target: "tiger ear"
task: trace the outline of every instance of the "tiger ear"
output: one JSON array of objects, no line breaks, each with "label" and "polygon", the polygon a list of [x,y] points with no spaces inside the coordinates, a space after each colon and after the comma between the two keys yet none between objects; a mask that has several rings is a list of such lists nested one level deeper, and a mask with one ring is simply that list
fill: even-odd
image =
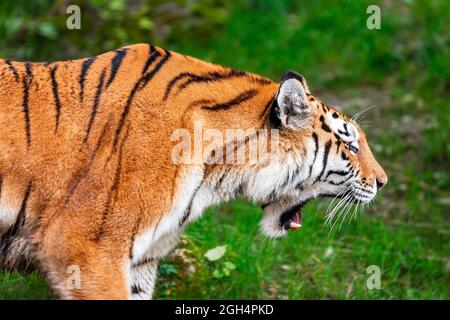
[{"label": "tiger ear", "polygon": [[303,76],[292,71],[289,71],[284,74],[277,93],[274,105],[274,110],[279,123],[283,126],[293,128],[291,129],[296,129],[302,126],[305,122],[304,120],[312,114],[308,104],[307,94],[310,94],[309,89]]},{"label": "tiger ear", "polygon": [[310,94],[310,93],[306,80],[302,75],[290,70],[291,71],[287,71],[283,76],[281,82],[282,83],[288,80],[293,79],[297,80],[298,81],[302,84],[303,88],[306,93],[306,94]]}]

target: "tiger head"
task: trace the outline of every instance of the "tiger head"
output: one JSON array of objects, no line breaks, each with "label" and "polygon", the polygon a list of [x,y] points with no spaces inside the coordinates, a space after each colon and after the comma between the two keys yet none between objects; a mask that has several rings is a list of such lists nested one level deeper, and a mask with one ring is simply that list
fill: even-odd
[{"label": "tiger head", "polygon": [[[262,203],[264,214],[261,224],[264,234],[271,237],[283,236],[289,230],[297,230],[302,224],[301,208],[310,200],[319,197],[335,197],[347,203],[367,204],[374,199],[377,193],[387,182],[387,175],[372,154],[363,131],[351,118],[324,104],[311,94],[304,78],[300,75],[289,71],[283,78],[272,104],[269,119],[271,127],[279,130],[280,160],[272,163],[273,178],[270,184],[272,189],[264,194],[269,194]],[[261,185],[264,178],[256,179],[255,185]]]}]

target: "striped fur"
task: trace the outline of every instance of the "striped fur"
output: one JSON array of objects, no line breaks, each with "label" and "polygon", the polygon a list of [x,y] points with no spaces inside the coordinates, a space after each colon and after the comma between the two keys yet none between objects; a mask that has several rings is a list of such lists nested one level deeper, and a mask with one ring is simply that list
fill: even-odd
[{"label": "striped fur", "polygon": [[[312,96],[303,77],[292,72],[287,73],[280,84],[260,76],[215,65],[146,44],[137,44],[81,60],[38,63],[0,60],[0,127],[3,133],[0,137],[0,264],[9,268],[36,267],[45,274],[52,288],[63,299],[102,299],[151,298],[156,277],[157,264],[176,244],[186,224],[197,219],[208,206],[242,196],[262,205],[265,213],[260,225],[264,233],[274,238],[287,233],[282,221],[312,198],[320,196],[341,196],[350,201],[368,202],[387,179],[383,170],[372,156],[363,132],[352,120]],[[197,163],[175,163],[172,153],[177,144],[173,134],[180,131],[194,137],[196,122],[224,137],[229,129],[239,129],[245,134],[236,140],[206,143],[205,159]],[[252,164],[246,151],[242,163],[213,162],[222,154],[226,156],[246,150],[252,143],[270,137],[279,139],[277,147],[271,145]],[[74,266],[81,271],[81,287],[68,285],[68,272]]]}]

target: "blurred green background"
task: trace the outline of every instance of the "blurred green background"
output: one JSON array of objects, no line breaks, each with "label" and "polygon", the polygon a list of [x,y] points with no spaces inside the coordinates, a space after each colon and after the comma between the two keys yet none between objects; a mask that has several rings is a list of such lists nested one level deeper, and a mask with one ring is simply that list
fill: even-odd
[{"label": "blurred green background", "polygon": [[[359,213],[356,220],[340,222],[332,231],[323,225],[328,202],[323,200],[312,201],[304,210],[304,225],[300,231],[278,241],[269,240],[259,234],[258,224],[262,211],[242,200],[211,208],[200,221],[190,226],[180,245],[160,266],[155,299],[254,299],[450,299],[450,289],[450,229],[450,154],[449,123],[450,54],[449,49],[450,1],[386,1],[202,0],[103,0],[81,1],[16,0],[0,2],[0,57],[23,60],[59,60],[88,56],[133,43],[146,42],[216,63],[261,74],[278,80],[287,69],[296,70],[305,76],[313,93],[329,104],[337,105],[346,113],[353,114],[368,106],[377,105],[365,113],[362,123],[374,153],[389,175],[390,181],[374,204]],[[39,274],[26,275],[0,271],[0,299],[39,299],[54,298]],[[79,4],[82,17],[81,30],[68,30],[66,8],[71,4]],[[370,30],[366,27],[367,7],[376,3],[381,9],[381,30]],[[381,268],[381,288],[369,290],[366,285],[370,264]],[[226,249],[218,261],[210,261],[204,255],[209,249],[225,245]]]}]

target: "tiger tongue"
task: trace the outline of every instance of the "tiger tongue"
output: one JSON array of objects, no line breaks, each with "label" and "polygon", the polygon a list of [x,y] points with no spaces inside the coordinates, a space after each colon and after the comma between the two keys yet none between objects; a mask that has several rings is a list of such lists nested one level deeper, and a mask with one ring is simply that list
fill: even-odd
[{"label": "tiger tongue", "polygon": [[302,216],[301,209],[295,212],[295,213],[290,219],[289,229],[292,231],[295,231],[299,229],[302,225]]}]

